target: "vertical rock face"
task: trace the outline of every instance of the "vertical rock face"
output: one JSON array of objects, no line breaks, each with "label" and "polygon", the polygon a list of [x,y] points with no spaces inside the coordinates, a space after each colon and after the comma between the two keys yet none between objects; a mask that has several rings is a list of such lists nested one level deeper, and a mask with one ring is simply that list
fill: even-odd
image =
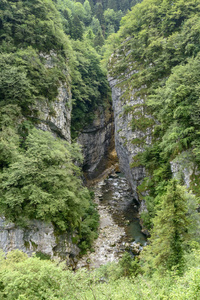
[{"label": "vertical rock face", "polygon": [[[72,140],[71,139],[70,127],[71,125],[71,112],[72,108],[71,97],[71,91],[69,83],[65,82],[59,82],[58,93],[57,98],[53,101],[49,101],[47,98],[46,101],[38,102],[36,106],[38,113],[38,128],[39,128],[45,131],[50,131],[55,135],[68,141]],[[41,58],[45,59],[45,67],[49,69],[54,68],[54,60],[57,56],[56,52],[51,51],[50,54],[46,54],[40,53]],[[68,74],[65,74],[67,81]],[[63,70],[63,73],[66,73],[66,70]]]},{"label": "vertical rock face", "polygon": [[67,84],[60,83],[60,87],[58,89],[58,95],[55,101],[49,102],[48,100],[41,102],[37,104],[37,108],[39,112],[38,121],[39,121],[38,128],[39,128],[45,131],[49,131],[53,133],[55,135],[68,141],[72,140],[71,139],[70,129],[71,121],[71,94],[70,89],[67,85]]},{"label": "vertical rock face", "polygon": [[88,179],[93,179],[102,173],[109,165],[109,154],[114,148],[114,132],[113,113],[111,107],[104,109],[103,107],[99,107],[99,108],[95,113],[95,117],[93,123],[83,130],[79,136],[78,141],[82,146],[84,158],[83,169],[86,174]]},{"label": "vertical rock face", "polygon": [[[148,128],[144,131],[137,129],[133,129],[132,125],[132,121],[134,117],[131,111],[126,111],[126,107],[133,107],[138,105],[142,106],[144,102],[141,98],[134,99],[134,91],[131,92],[131,97],[127,99],[123,97],[124,89],[117,87],[120,81],[112,77],[109,77],[109,81],[112,91],[112,97],[114,114],[115,130],[115,145],[117,153],[119,158],[120,168],[125,175],[131,186],[134,193],[136,199],[138,200],[138,196],[136,190],[141,181],[145,176],[145,169],[140,166],[131,167],[134,161],[134,157],[143,151],[145,145],[151,144],[151,130]],[[142,107],[136,109],[143,114]],[[142,143],[138,143],[138,140],[142,140]]]},{"label": "vertical rock face", "polygon": [[57,256],[65,259],[68,263],[72,265],[76,262],[74,258],[78,255],[80,251],[77,246],[72,243],[71,235],[65,234],[59,236],[55,236],[54,229],[53,225],[50,223],[48,224],[41,221],[35,220],[30,221],[28,226],[25,228],[21,228],[17,226],[13,223],[6,223],[4,218],[0,218],[0,248],[6,253],[12,250],[19,249],[24,252],[30,255],[34,253],[42,253],[51,257]]}]

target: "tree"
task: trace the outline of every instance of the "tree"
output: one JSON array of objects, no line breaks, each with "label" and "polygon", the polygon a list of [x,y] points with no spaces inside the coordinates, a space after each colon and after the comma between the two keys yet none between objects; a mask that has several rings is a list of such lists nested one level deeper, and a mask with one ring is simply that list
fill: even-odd
[{"label": "tree", "polygon": [[123,14],[121,10],[116,12],[112,9],[106,9],[108,10],[104,11],[104,15],[106,28],[106,35],[108,36],[113,33],[118,31],[121,18],[122,18]]},{"label": "tree", "polygon": [[75,15],[72,20],[71,36],[74,40],[82,40],[83,36],[83,27],[79,18],[77,15]]},{"label": "tree", "polygon": [[49,52],[52,48],[55,50],[62,50],[66,47],[65,43],[67,39],[62,30],[61,20],[58,12],[53,2],[51,1],[31,0],[33,1],[12,1],[8,0],[3,2],[0,13],[0,24],[2,24],[0,27],[0,48],[7,48],[11,49],[17,47],[21,49],[32,45],[32,47],[36,48],[40,51]]},{"label": "tree", "polygon": [[90,25],[92,30],[94,34],[98,34],[97,33],[101,28],[99,20],[95,17],[93,17],[91,24],[92,25]]},{"label": "tree", "polygon": [[199,131],[200,127],[199,116],[199,99],[200,93],[199,89],[200,65],[200,57],[198,53],[197,58],[190,58],[186,64],[178,66],[172,69],[172,71],[165,85],[155,90],[153,95],[149,99],[148,103],[154,111],[154,114],[161,124],[162,131],[161,132],[162,136],[161,145],[162,151],[172,158],[177,155],[182,151],[186,150],[199,141]]},{"label": "tree", "polygon": [[64,21],[63,19],[63,24],[64,30],[66,34],[70,34],[71,32],[72,25],[71,22],[72,24],[71,18],[69,14],[69,10],[65,9],[64,9],[63,13]]},{"label": "tree", "polygon": [[85,14],[84,21],[87,27],[91,22],[92,20],[92,12],[90,4],[88,0],[85,0],[84,5],[85,6],[83,6],[85,10]]},{"label": "tree", "polygon": [[[171,270],[176,267],[179,271],[183,271],[183,257],[185,246],[185,244],[189,242],[189,235],[191,220],[191,211],[190,212],[190,218],[188,214],[189,210],[187,198],[188,198],[185,188],[177,184],[177,180],[173,179],[169,183],[165,194],[161,197],[161,201],[159,209],[156,216],[153,220],[153,228],[151,234],[150,243],[151,244],[147,246],[142,255],[142,258],[148,262],[148,266],[154,269],[167,270]],[[195,197],[191,195],[189,196],[192,197],[192,201],[194,202]]]},{"label": "tree", "polygon": [[0,110],[0,165],[1,169],[8,167],[10,164],[16,161],[19,153],[20,139],[20,137],[17,132],[21,124],[22,116],[21,111],[17,105],[5,105],[7,106],[3,106]]},{"label": "tree", "polygon": [[105,41],[102,33],[102,30],[99,30],[97,33],[96,37],[95,35],[94,43],[94,47],[98,49],[102,47],[103,46]]},{"label": "tree", "polygon": [[104,24],[104,20],[105,22],[103,12],[103,7],[101,3],[99,2],[98,2],[95,7],[95,15],[97,19],[98,19],[102,27],[102,24]]}]

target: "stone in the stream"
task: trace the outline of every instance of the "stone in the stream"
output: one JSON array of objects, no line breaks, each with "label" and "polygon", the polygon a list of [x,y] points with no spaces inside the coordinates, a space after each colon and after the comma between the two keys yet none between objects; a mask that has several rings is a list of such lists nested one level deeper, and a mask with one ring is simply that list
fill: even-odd
[{"label": "stone in the stream", "polygon": [[136,243],[134,242],[130,244],[130,249],[133,254],[138,255],[142,249],[139,243]]},{"label": "stone in the stream", "polygon": [[111,175],[110,173],[110,178],[118,178],[119,177],[116,173],[112,173]]}]

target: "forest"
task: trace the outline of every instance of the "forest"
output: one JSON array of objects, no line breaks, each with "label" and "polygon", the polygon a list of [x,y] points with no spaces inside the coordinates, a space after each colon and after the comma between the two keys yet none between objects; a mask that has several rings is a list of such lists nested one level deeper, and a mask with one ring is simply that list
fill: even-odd
[{"label": "forest", "polygon": [[[0,5],[0,216],[22,228],[27,228],[30,220],[38,220],[53,224],[56,236],[68,232],[73,236],[73,243],[79,247],[81,257],[88,251],[93,251],[93,242],[98,236],[99,216],[93,193],[83,182],[82,165],[84,158],[77,140],[81,132],[95,120],[95,111],[100,107],[112,107],[113,87],[109,86],[108,78],[116,82],[115,90],[120,91],[121,125],[127,117],[131,130],[137,136],[131,140],[124,136],[123,147],[130,146],[140,150],[132,156],[131,170],[145,169],[145,175],[136,189],[140,203],[145,203],[145,208],[140,214],[141,224],[148,234],[148,241],[138,257],[125,252],[118,262],[112,262],[93,270],[84,269],[72,270],[65,262],[42,255],[28,255],[16,249],[7,253],[0,251],[0,299],[20,300],[37,299],[163,299],[199,299],[200,272],[199,268],[200,258],[200,176],[200,91],[199,87],[200,77],[200,0],[126,0],[122,1],[116,0],[1,0]],[[64,107],[71,112],[69,133],[67,137],[54,126],[53,131],[43,130],[56,116],[55,104],[60,95],[61,90],[66,92],[68,99]],[[41,122],[42,108],[47,106],[48,118]]]}]

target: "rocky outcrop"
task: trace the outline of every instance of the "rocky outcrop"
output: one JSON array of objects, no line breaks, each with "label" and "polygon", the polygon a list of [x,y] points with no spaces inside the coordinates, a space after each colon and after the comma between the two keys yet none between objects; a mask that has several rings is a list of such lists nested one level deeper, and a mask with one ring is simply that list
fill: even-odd
[{"label": "rocky outcrop", "polygon": [[60,85],[58,89],[58,95],[55,101],[50,102],[47,100],[42,102],[38,102],[37,106],[38,112],[37,123],[37,127],[45,131],[50,131],[55,135],[70,142],[71,138],[70,128],[71,122],[71,93],[70,89],[66,83],[64,84],[60,82]]},{"label": "rocky outcrop", "polygon": [[13,223],[7,223],[4,218],[0,218],[0,248],[6,253],[12,250],[18,249],[30,255],[34,253],[38,254],[42,254],[51,257],[58,257],[62,259],[65,259],[68,264],[74,267],[76,263],[77,257],[80,251],[76,245],[72,243],[72,238],[70,234],[55,235],[54,228],[51,223],[48,224],[38,220],[29,221],[29,225],[25,228],[21,228],[17,226]]},{"label": "rocky outcrop", "polygon": [[188,151],[184,151],[181,153],[174,159],[170,162],[171,168],[172,173],[174,178],[178,179],[180,183],[181,181],[189,190],[189,188],[193,190],[195,192],[197,192],[196,189],[199,185],[199,171],[198,166],[195,162],[193,158],[193,155],[189,149]]},{"label": "rocky outcrop", "polygon": [[85,172],[88,179],[93,179],[99,175],[114,162],[111,161],[110,154],[114,148],[114,130],[113,113],[111,107],[104,109],[103,107],[99,107],[99,108],[95,113],[94,111],[95,117],[93,123],[86,128],[82,131],[78,138],[78,143],[82,145],[82,149],[84,157],[83,168],[84,172]]},{"label": "rocky outcrop", "polygon": [[[66,140],[69,141],[71,140],[71,115],[72,105],[71,98],[72,98],[70,85],[68,81],[69,74],[67,69],[62,71],[66,77],[66,82],[59,82],[58,90],[58,94],[56,98],[52,102],[47,99],[43,101],[38,101],[36,105],[37,115],[36,121],[37,119],[37,127],[45,131],[51,131],[54,135]],[[49,69],[53,68],[55,63],[55,59],[57,58],[57,54],[53,51],[48,54],[40,53],[40,57],[45,60],[45,67]]]},{"label": "rocky outcrop", "polygon": [[[135,91],[132,89],[130,98],[123,97],[124,92],[123,88],[119,88],[118,85],[122,81],[116,78],[109,77],[109,81],[112,91],[112,97],[114,114],[115,126],[115,145],[116,149],[119,159],[120,169],[125,175],[131,186],[135,197],[138,201],[137,187],[145,176],[145,169],[140,166],[131,166],[134,162],[134,158],[143,151],[145,145],[151,144],[151,129],[147,128],[144,130],[134,129],[133,131],[132,121],[134,117],[132,110],[130,111],[126,108],[138,106],[137,110],[144,114],[142,106],[144,102],[144,100],[140,98],[134,98]],[[151,116],[148,117],[151,118]],[[142,141],[142,143],[139,142]]]}]

